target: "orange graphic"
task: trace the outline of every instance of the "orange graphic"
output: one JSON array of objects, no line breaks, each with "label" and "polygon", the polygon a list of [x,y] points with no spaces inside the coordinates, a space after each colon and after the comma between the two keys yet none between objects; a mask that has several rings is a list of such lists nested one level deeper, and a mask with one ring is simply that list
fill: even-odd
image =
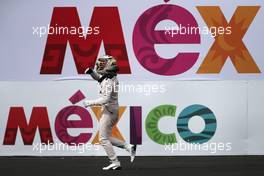
[{"label": "orange graphic", "polygon": [[225,27],[223,28],[231,27],[231,34],[216,34],[215,41],[209,51],[203,62],[197,72],[197,73],[201,74],[208,73],[218,73],[220,72],[228,57],[229,56],[232,62],[238,73],[260,73],[260,70],[253,59],[242,40],[249,27],[251,23],[254,19],[260,7],[261,6],[238,6],[234,14],[231,19],[229,25],[219,6],[198,6],[197,8],[206,23],[208,27]]},{"label": "orange graphic", "polygon": [[[99,121],[102,115],[102,107],[98,106],[93,106],[95,107],[91,107],[91,108],[95,115],[98,121]],[[112,136],[119,139],[123,141],[125,141],[123,136],[122,136],[117,127],[118,126],[114,126],[112,130]],[[124,112],[126,108],[126,106],[120,106],[119,109],[118,118],[118,122],[121,119],[122,115]],[[92,142],[92,144],[100,143],[99,142],[99,134],[98,131],[95,137]]]}]

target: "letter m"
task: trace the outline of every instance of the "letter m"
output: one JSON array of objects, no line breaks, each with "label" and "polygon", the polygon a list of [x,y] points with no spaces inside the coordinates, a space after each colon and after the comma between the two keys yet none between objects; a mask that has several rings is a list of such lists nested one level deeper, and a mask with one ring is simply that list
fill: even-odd
[{"label": "letter m", "polygon": [[[131,72],[128,60],[128,57],[123,34],[119,13],[117,7],[96,7],[94,8],[89,27],[99,29],[95,33],[90,31],[85,38],[77,32],[82,28],[76,7],[55,7],[52,15],[49,32],[42,62],[40,74],[61,74],[64,60],[67,43],[69,42],[70,47],[73,57],[78,74],[83,74],[86,68],[95,66],[96,59],[98,55],[101,44],[103,41],[105,52],[106,54],[111,55],[117,58],[117,63],[119,67],[119,74],[130,74]],[[61,31],[60,28],[68,28],[68,30]],[[85,26],[84,29],[88,29]]]},{"label": "letter m", "polygon": [[18,128],[20,128],[20,132],[24,143],[26,145],[32,145],[35,135],[37,127],[38,127],[41,140],[41,143],[53,143],[53,140],[49,122],[48,115],[46,107],[34,107],[31,114],[30,119],[28,125],[26,118],[23,107],[11,107],[9,112],[7,124],[4,138],[3,145],[14,145],[15,143]]}]

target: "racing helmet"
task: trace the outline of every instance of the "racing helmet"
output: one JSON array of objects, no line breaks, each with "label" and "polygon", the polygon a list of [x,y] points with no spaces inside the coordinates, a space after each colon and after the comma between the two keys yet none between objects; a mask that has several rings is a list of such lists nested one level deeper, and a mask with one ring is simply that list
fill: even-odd
[{"label": "racing helmet", "polygon": [[112,74],[117,73],[118,69],[117,63],[115,58],[112,56],[108,55],[104,55],[100,57],[99,57],[96,63],[96,72],[103,75],[104,74]]}]

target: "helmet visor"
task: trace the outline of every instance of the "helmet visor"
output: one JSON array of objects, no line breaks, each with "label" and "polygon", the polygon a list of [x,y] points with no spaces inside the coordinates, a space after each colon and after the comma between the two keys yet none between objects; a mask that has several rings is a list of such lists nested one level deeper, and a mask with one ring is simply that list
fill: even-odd
[{"label": "helmet visor", "polygon": [[106,68],[107,60],[103,58],[99,58],[96,64],[97,70],[97,71],[101,71],[104,70],[105,66]]}]

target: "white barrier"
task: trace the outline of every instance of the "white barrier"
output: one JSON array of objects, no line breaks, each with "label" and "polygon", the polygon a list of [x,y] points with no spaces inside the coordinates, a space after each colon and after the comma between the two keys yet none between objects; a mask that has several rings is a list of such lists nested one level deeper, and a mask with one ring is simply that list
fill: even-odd
[{"label": "white barrier", "polygon": [[[120,106],[125,106],[124,113],[121,113],[121,118],[117,125],[117,130],[127,142],[131,142],[131,119],[136,119],[142,122],[141,126],[137,126],[142,132],[138,133],[137,141],[141,143],[138,148],[138,155],[221,155],[262,154],[264,153],[262,140],[260,140],[262,120],[261,115],[262,108],[260,102],[263,95],[262,87],[264,83],[261,81],[239,81],[235,82],[229,81],[178,81],[174,82],[120,82],[125,86],[136,86],[139,88],[125,92],[120,90]],[[96,98],[97,94],[96,83],[89,81],[65,81],[63,82],[1,82],[0,87],[0,114],[1,118],[0,133],[0,138],[1,144],[0,151],[0,155],[103,155],[104,153],[101,147],[91,145],[96,135],[98,126],[96,115],[92,109],[88,109],[91,117],[93,127],[88,127],[90,122],[83,120],[82,123],[88,123],[81,128],[77,128],[67,129],[67,133],[73,136],[78,136],[82,133],[92,133],[91,138],[86,137],[86,151],[83,153],[81,145],[77,151],[72,145],[72,149],[62,149],[63,137],[60,138],[60,132],[55,130],[55,124],[57,120],[64,117],[58,115],[60,111],[66,107],[74,105],[68,100],[76,91],[80,90],[87,98]],[[19,129],[16,135],[15,144],[12,144],[12,137],[10,138],[11,131],[9,135],[5,136],[8,120],[14,118],[14,122],[18,121],[21,122],[21,112],[14,113],[17,109],[13,108],[18,107],[23,108],[28,125],[30,117],[34,116],[32,112],[33,107],[45,107],[47,111],[50,128],[54,145],[44,146],[36,146],[42,142],[38,128],[32,138],[32,130],[29,128],[24,131],[25,142],[24,142]],[[168,105],[172,107],[176,106],[176,111],[168,114],[161,114],[157,124],[157,129],[164,134],[170,134],[176,138],[173,145],[160,144],[155,138],[156,132],[155,128],[151,127],[153,121],[150,111],[161,105]],[[180,132],[181,124],[179,120],[187,111],[190,115],[192,110],[194,114],[189,116],[189,121],[186,128],[195,134],[198,134],[207,128],[213,132],[206,142],[200,140],[200,146],[192,143],[199,143],[199,140],[192,140],[188,142],[183,139],[186,134]],[[193,105],[201,105],[210,109],[216,120],[215,129],[211,126],[212,121],[207,123],[205,119],[212,119],[209,112],[203,113],[193,110],[199,106],[189,108]],[[163,84],[163,88],[161,92],[156,91],[146,95],[140,87],[155,86]],[[141,113],[137,113],[136,116],[131,114],[131,107],[141,107]],[[40,113],[35,112],[36,119],[41,120],[45,119],[43,111]],[[80,120],[80,116],[71,114],[68,120]],[[30,137],[33,141],[32,144],[26,145],[23,143],[30,141]],[[81,101],[75,105],[83,109]],[[118,153],[122,155],[127,153],[118,149]],[[47,131],[43,131],[43,136],[47,136]],[[160,112],[167,112],[166,109],[160,109]],[[11,122],[9,127],[15,124]],[[11,112],[12,107],[13,109],[13,117]],[[159,118],[158,114],[155,118]],[[204,116],[204,120],[200,117]],[[149,122],[147,119],[149,115]]]}]

